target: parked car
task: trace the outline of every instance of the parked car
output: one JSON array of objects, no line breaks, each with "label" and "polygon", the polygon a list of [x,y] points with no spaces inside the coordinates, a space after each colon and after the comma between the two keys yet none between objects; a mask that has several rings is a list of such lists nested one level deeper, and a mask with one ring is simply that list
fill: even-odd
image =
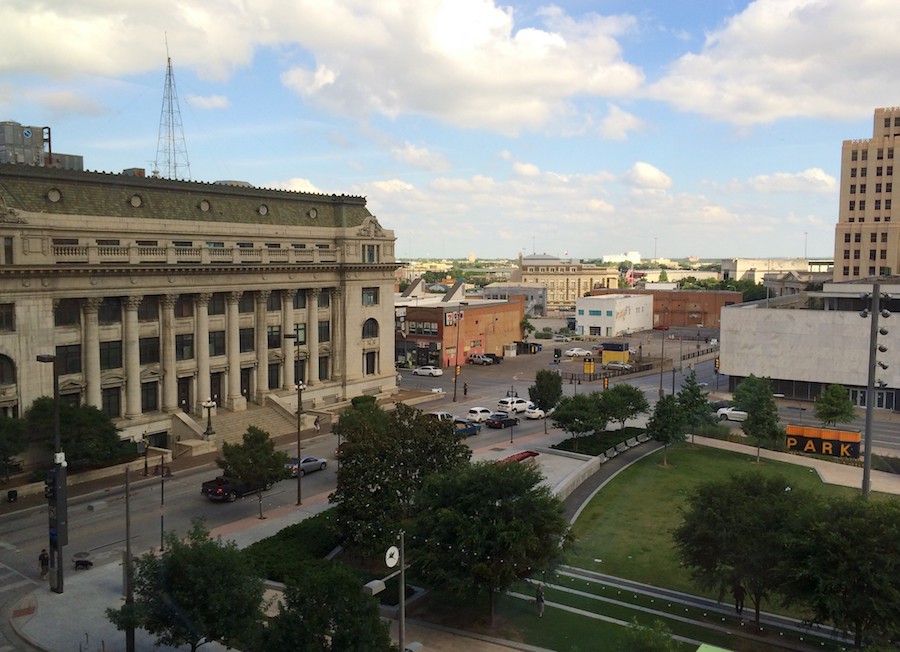
[{"label": "parked car", "polygon": [[517,425],[519,421],[518,417],[511,416],[505,412],[492,413],[489,418],[485,421],[485,425],[490,428],[501,429],[511,426]]},{"label": "parked car", "polygon": [[627,371],[633,369],[631,364],[618,361],[614,361],[605,365],[606,368],[612,370],[622,370]]},{"label": "parked car", "polygon": [[[323,470],[327,467],[327,459],[313,456],[305,456],[299,460],[299,467],[301,477],[313,472]],[[292,457],[284,467],[289,470],[292,477],[297,477],[298,470],[298,458]]]},{"label": "parked car", "polygon": [[477,422],[484,422],[492,415],[492,411],[484,407],[473,407],[468,410],[467,419]]},{"label": "parked car", "polygon": [[440,421],[452,421],[456,418],[452,414],[446,411],[434,411],[426,413],[427,415],[435,418]]},{"label": "parked car", "polygon": [[546,414],[544,410],[538,407],[534,403],[530,403],[526,409],[524,414],[525,418],[530,419],[542,419],[546,417]]},{"label": "parked car", "polygon": [[495,354],[489,353],[484,354],[484,355],[492,360],[492,364],[499,364],[503,361],[503,357]]},{"label": "parked car", "polygon": [[553,336],[552,341],[557,342],[570,342],[572,341],[571,337],[559,334],[557,334]]},{"label": "parked car", "polygon": [[271,490],[272,484],[261,485],[241,482],[236,479],[229,476],[227,472],[223,475],[202,483],[201,494],[212,500],[233,502],[238,498],[261,490]]},{"label": "parked car", "polygon": [[467,359],[467,363],[475,365],[489,365],[493,364],[493,360],[485,354],[473,354]]},{"label": "parked car", "polygon": [[564,355],[567,357],[583,357],[591,355],[591,351],[581,348],[578,347],[566,350]]},{"label": "parked car", "polygon": [[431,376],[434,377],[443,375],[443,370],[439,367],[431,365],[427,365],[425,366],[421,366],[413,369],[412,374],[415,375]]},{"label": "parked car", "polygon": [[476,435],[480,433],[482,427],[481,424],[473,420],[457,418],[454,422],[455,433],[459,436],[467,437]]},{"label": "parked car", "polygon": [[716,414],[717,418],[721,421],[727,420],[732,421],[741,422],[746,420],[748,416],[747,412],[734,407],[725,407],[717,410]]},{"label": "parked car", "polygon": [[524,412],[530,403],[529,401],[523,398],[515,397],[508,397],[501,399],[498,403],[498,410],[502,412],[513,413]]}]

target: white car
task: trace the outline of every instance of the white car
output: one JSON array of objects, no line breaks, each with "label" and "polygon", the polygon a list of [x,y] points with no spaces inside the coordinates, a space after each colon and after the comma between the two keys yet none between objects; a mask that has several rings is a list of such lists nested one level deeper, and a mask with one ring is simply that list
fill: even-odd
[{"label": "white car", "polygon": [[545,411],[538,407],[533,403],[529,403],[528,407],[526,409],[524,414],[526,419],[542,419],[546,417]]},{"label": "white car", "polygon": [[617,370],[623,370],[627,371],[632,369],[632,365],[627,363],[617,361],[613,361],[605,365],[606,369]]},{"label": "white car", "polygon": [[443,375],[443,371],[441,368],[430,365],[415,368],[412,372],[413,375],[419,375],[430,376],[434,377]]},{"label": "white car", "polygon": [[566,336],[557,334],[553,336],[552,341],[557,342],[570,342],[572,341],[571,337]]},{"label": "white car", "polygon": [[565,351],[565,357],[583,357],[590,356],[591,352],[585,349],[576,347]]},{"label": "white car", "polygon": [[725,407],[717,410],[716,415],[719,420],[722,421],[726,420],[740,422],[746,420],[748,416],[747,412],[738,409],[734,407]]},{"label": "white car", "polygon": [[529,401],[523,398],[513,397],[502,398],[498,403],[498,411],[506,412],[513,414],[520,412],[525,412],[530,403]]},{"label": "white car", "polygon": [[474,407],[469,409],[466,417],[467,419],[481,423],[488,419],[494,411],[484,407]]}]

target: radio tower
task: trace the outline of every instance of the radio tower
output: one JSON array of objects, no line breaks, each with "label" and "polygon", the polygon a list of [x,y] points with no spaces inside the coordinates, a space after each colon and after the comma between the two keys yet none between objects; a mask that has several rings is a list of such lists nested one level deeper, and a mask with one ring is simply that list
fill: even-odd
[{"label": "radio tower", "polygon": [[167,52],[167,69],[158,135],[158,143],[153,175],[172,179],[191,179],[190,167],[183,130],[171,59]]}]

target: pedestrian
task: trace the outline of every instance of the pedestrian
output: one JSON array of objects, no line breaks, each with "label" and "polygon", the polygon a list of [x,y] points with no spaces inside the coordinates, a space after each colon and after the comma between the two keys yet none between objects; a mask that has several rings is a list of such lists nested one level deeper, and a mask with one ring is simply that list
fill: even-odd
[{"label": "pedestrian", "polygon": [[38,561],[39,561],[40,572],[42,580],[46,579],[49,572],[50,557],[46,549],[42,549],[39,555]]},{"label": "pedestrian", "polygon": [[545,601],[544,592],[544,583],[538,583],[536,590],[536,597],[535,601],[539,617],[541,618],[543,617]]},{"label": "pedestrian", "polygon": [[463,386],[464,396],[466,396],[468,391],[468,386],[467,382],[464,382],[464,388]]},{"label": "pedestrian", "polygon": [[318,416],[317,416],[314,421],[314,429],[317,434],[320,430],[320,420]]},{"label": "pedestrian", "polygon": [[743,610],[744,604],[744,600],[746,592],[744,588],[740,583],[735,583],[735,584],[732,590],[732,594],[735,600],[735,609],[737,614],[741,615]]}]

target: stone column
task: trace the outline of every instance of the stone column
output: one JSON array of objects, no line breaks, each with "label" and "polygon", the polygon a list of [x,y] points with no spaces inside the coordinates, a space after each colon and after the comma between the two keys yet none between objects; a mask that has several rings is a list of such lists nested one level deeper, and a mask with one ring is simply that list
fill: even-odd
[{"label": "stone column", "polygon": [[282,290],[282,339],[283,377],[282,390],[294,390],[295,380],[295,358],[298,345],[294,339],[284,339],[285,335],[294,333],[294,312],[293,303],[298,290]]},{"label": "stone column", "polygon": [[343,302],[346,294],[344,286],[338,286],[331,289],[330,314],[332,379],[343,384],[347,377],[345,342],[346,342],[345,313]]},{"label": "stone column", "polygon": [[138,308],[142,300],[141,296],[130,296],[125,298],[124,304],[123,343],[126,384],[125,411],[126,418],[135,418],[140,416],[142,412],[141,399],[141,384],[139,346],[139,335]]},{"label": "stone column", "polygon": [[318,326],[318,297],[320,293],[320,289],[311,289],[307,291],[307,341],[308,345],[307,374],[307,379],[306,384],[311,387],[319,382],[319,369],[318,365],[319,355]]},{"label": "stone column", "polygon": [[99,409],[102,407],[101,372],[100,363],[98,311],[99,306],[102,301],[102,297],[90,297],[82,302],[84,316],[83,347],[85,358],[85,377],[87,388],[86,403]]},{"label": "stone column", "polygon": [[195,399],[194,414],[203,416],[203,409],[202,404],[210,397],[211,387],[209,353],[209,321],[208,306],[213,293],[202,293],[197,296],[195,307],[195,350],[197,374],[197,393]]},{"label": "stone column", "polygon": [[255,323],[256,383],[255,402],[261,405],[265,404],[265,397],[268,392],[268,348],[267,317],[268,301],[271,294],[271,290],[258,290],[255,294]]},{"label": "stone column", "polygon": [[177,380],[175,344],[174,306],[178,298],[178,294],[167,294],[162,296],[160,302],[162,310],[160,329],[160,342],[162,386],[162,408],[164,412],[171,413],[178,410],[177,391]]},{"label": "stone column", "polygon": [[228,293],[226,297],[226,342],[228,366],[228,388],[227,407],[233,411],[241,411],[246,409],[246,398],[241,395],[239,332],[239,321],[238,304],[243,292],[237,291]]}]

